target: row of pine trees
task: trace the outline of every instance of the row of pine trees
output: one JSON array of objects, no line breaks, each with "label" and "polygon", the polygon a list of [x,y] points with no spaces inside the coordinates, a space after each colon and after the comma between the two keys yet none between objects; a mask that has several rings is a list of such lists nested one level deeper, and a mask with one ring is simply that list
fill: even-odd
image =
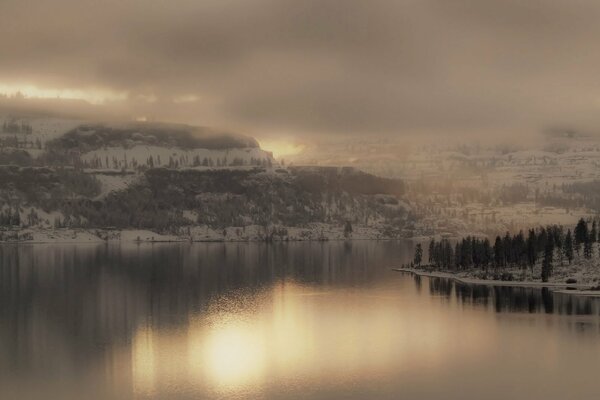
[{"label": "row of pine trees", "polygon": [[[569,228],[565,234],[563,226],[555,225],[530,229],[526,235],[521,231],[517,234],[511,235],[507,233],[504,237],[496,236],[493,246],[488,238],[480,238],[469,236],[458,241],[453,246],[450,240],[444,239],[437,241],[433,239],[429,242],[428,253],[428,265],[440,269],[452,270],[483,269],[493,268],[498,269],[509,267],[533,268],[537,263],[541,262],[542,268],[542,278],[545,282],[552,275],[554,264],[558,261],[562,266],[565,262],[572,263],[575,253],[583,252],[583,256],[587,259],[593,258],[593,244],[599,240],[596,220],[591,223],[581,218],[572,233]],[[413,264],[419,268],[423,262],[423,247],[419,242],[415,248]]]}]

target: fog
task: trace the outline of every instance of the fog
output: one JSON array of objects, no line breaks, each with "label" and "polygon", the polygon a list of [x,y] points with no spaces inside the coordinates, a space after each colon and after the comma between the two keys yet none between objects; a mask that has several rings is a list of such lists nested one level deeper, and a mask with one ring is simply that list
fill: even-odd
[{"label": "fog", "polygon": [[437,135],[473,135],[483,140],[492,137],[527,137],[556,126],[595,132],[600,125],[598,75],[600,60],[595,43],[600,34],[600,4],[588,1],[458,1],[258,0],[206,0],[202,1],[120,0],[3,0],[0,5],[0,87],[32,86],[40,91],[79,91],[103,104],[90,109],[127,118],[135,117],[220,127],[263,138],[290,138],[300,140]]}]

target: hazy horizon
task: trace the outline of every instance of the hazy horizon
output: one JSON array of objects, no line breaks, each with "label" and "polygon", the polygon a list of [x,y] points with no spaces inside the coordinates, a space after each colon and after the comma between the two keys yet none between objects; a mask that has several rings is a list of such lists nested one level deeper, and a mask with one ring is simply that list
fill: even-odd
[{"label": "hazy horizon", "polygon": [[210,126],[246,134],[268,142],[279,141],[281,146],[330,138],[334,140],[361,137],[415,137],[445,135],[458,139],[465,135],[483,141],[493,138],[529,138],[547,129],[557,128],[596,133],[600,126],[600,95],[596,75],[600,62],[593,40],[599,36],[600,4],[586,1],[485,1],[370,1],[240,1],[110,1],[102,2],[66,0],[45,1],[5,0],[0,5],[0,94],[21,93],[29,97],[77,99],[93,104],[73,106],[73,101],[52,108],[81,109],[82,113]]}]

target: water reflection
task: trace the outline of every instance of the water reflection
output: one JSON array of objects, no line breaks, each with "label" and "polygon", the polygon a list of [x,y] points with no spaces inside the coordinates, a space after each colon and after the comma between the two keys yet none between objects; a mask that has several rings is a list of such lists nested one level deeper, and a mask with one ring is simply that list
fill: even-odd
[{"label": "water reflection", "polygon": [[[147,245],[123,246],[0,246],[0,377],[5,378],[6,388],[30,390],[15,378],[43,377],[43,383],[51,386],[68,376],[74,384],[91,380],[86,384],[101,387],[98,397],[105,398],[104,388],[114,388],[116,383],[96,382],[95,373],[100,370],[99,376],[132,382],[134,392],[152,393],[157,381],[165,378],[165,371],[172,374],[164,357],[157,356],[156,349],[188,342],[189,348],[177,348],[175,354],[186,354],[187,360],[177,361],[175,371],[188,364],[192,370],[198,365],[207,365],[208,377],[219,385],[241,383],[259,374],[261,341],[266,333],[243,320],[253,320],[257,311],[269,304],[279,305],[276,294],[292,282],[299,287],[364,287],[371,284],[392,265],[403,262],[408,244],[384,242],[356,246],[350,243],[315,243],[283,245],[248,244]],[[289,309],[284,320],[273,318],[268,324],[278,323],[278,334],[293,337],[297,321],[289,317]],[[117,363],[117,377],[106,377],[106,361]],[[132,394],[118,387],[109,396]],[[75,388],[63,388],[69,398]],[[131,347],[132,357],[123,356]],[[311,295],[302,289],[302,296]]]},{"label": "water reflection", "polygon": [[[567,293],[553,291],[547,288],[514,287],[508,286],[496,286],[476,284],[466,284],[445,278],[433,277],[427,278],[429,282],[429,291],[431,295],[442,297],[448,300],[453,296],[461,303],[465,304],[478,305],[485,307],[492,305],[497,313],[506,312],[521,313],[519,312],[575,315],[600,315],[600,298],[580,296],[574,296]],[[422,277],[415,277],[416,284],[421,285]]]},{"label": "water reflection", "polygon": [[[567,325],[576,328],[565,330],[540,317],[565,315],[598,316],[598,302],[535,289],[461,285],[449,280],[414,277],[390,271],[390,266],[406,262],[413,244],[401,242],[336,243],[147,245],[133,246],[0,246],[0,398],[112,399],[117,398],[394,398],[432,398],[444,391],[446,398],[468,398],[453,382],[464,375],[477,374],[482,389],[473,388],[472,398],[480,398],[499,377],[481,368],[491,360],[505,357],[503,347],[530,343],[519,355],[535,363],[539,353],[556,353],[557,361],[538,366],[539,373],[553,374],[557,365],[568,364],[572,370],[560,374],[566,378],[578,371],[570,362],[576,358],[581,367],[599,361],[592,356],[599,349],[597,319],[565,319]],[[523,362],[507,358],[496,373],[521,370]],[[535,317],[531,321],[502,317],[524,313]],[[571,393],[588,395],[595,387],[583,386]],[[548,398],[562,393],[554,387]],[[523,393],[533,394],[517,384]],[[427,383],[435,378],[437,387]]]}]

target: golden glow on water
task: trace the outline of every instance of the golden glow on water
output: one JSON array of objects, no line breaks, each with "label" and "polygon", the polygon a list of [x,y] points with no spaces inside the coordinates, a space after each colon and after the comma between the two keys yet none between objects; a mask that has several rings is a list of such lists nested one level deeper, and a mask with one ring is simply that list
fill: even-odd
[{"label": "golden glow on water", "polygon": [[202,338],[202,357],[196,358],[192,352],[190,363],[201,363],[205,366],[207,377],[217,385],[228,389],[258,381],[265,374],[265,367],[266,345],[260,328],[250,324],[233,322],[214,327],[206,334],[206,338]]},{"label": "golden glow on water", "polygon": [[133,356],[132,365],[134,392],[138,393],[149,394],[155,390],[156,376],[156,372],[155,352],[153,340],[153,331],[148,329],[141,329],[136,334],[133,340],[132,347]]},{"label": "golden glow on water", "polygon": [[[293,284],[275,285],[275,287],[256,305],[251,298],[236,298],[235,303],[255,304],[253,307],[214,310],[191,320],[186,331],[161,331],[157,333],[143,329],[135,336],[133,361],[134,388],[137,394],[149,393],[158,386],[157,379],[168,377],[170,385],[199,388],[215,393],[241,393],[248,395],[262,391],[274,382],[279,384],[310,385],[311,381],[325,381],[325,385],[345,384],[359,376],[363,379],[378,379],[401,370],[417,369],[423,373],[458,357],[464,360],[480,359],[488,356],[493,349],[486,345],[493,335],[493,330],[489,324],[473,322],[464,332],[463,341],[469,345],[448,342],[451,317],[435,307],[425,316],[420,313],[421,308],[398,303],[398,298],[391,296],[372,296],[362,291],[348,293],[342,290],[306,294],[304,287]],[[482,311],[476,319],[489,320],[490,314]],[[432,302],[436,300],[426,297],[422,301]],[[223,299],[225,304],[232,299]]]},{"label": "golden glow on water", "polygon": [[[372,243],[326,244],[253,245],[247,244],[172,246],[153,245],[145,254],[139,247],[114,249],[102,247],[5,247],[1,255],[5,277],[19,276],[18,282],[2,285],[5,324],[0,324],[0,399],[201,399],[319,398],[352,400],[376,398],[437,399],[598,399],[597,368],[600,361],[600,301],[521,288],[468,287],[441,280],[414,277],[389,271],[387,259],[367,263],[386,250],[389,243]],[[92,274],[80,274],[82,265],[89,266]],[[28,316],[24,324],[12,316]]]}]

